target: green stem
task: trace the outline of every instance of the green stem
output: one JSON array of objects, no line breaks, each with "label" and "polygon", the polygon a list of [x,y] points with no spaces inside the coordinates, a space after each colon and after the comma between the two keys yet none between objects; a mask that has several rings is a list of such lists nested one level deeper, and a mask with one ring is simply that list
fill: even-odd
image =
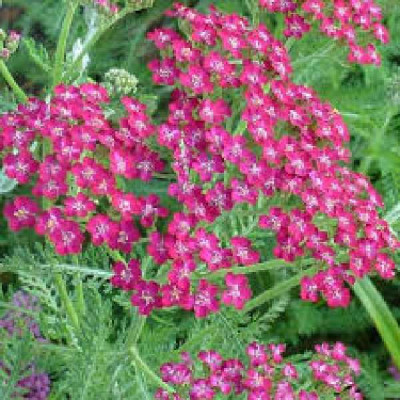
[{"label": "green stem", "polygon": [[153,383],[169,392],[170,393],[175,393],[175,392],[174,388],[162,381],[148,366],[143,360],[140,356],[136,347],[137,346],[133,346],[130,348],[130,352],[133,357],[135,366],[136,368],[141,370]]},{"label": "green stem", "polygon": [[361,280],[358,280],[353,287],[354,291],[365,308],[375,325],[392,358],[395,365],[400,369],[400,328],[397,322],[383,298],[379,292],[368,277],[366,277]]},{"label": "green stem", "polygon": [[21,103],[25,103],[26,102],[28,98],[24,91],[23,91],[14,79],[6,65],[4,61],[0,59],[0,72],[3,77],[7,83],[11,88],[17,98]]},{"label": "green stem", "polygon": [[125,264],[126,264],[126,260],[124,258],[118,251],[114,250],[107,246],[109,245],[104,245],[106,246],[106,250],[107,252],[114,262],[121,262]]},{"label": "green stem", "polygon": [[244,314],[254,309],[268,301],[285,293],[291,289],[299,285],[300,282],[303,277],[314,274],[318,269],[315,267],[311,267],[288,279],[263,292],[262,294],[253,299],[248,302],[242,311]]},{"label": "green stem", "polygon": [[297,265],[293,263],[287,263],[282,260],[274,259],[269,261],[265,262],[246,267],[241,266],[231,267],[233,268],[219,270],[208,274],[200,275],[195,278],[201,279],[203,278],[211,280],[225,277],[228,273],[241,274],[250,274],[255,273],[261,271],[266,271],[276,269],[279,267],[292,267]]},{"label": "green stem", "polygon": [[113,273],[108,271],[99,270],[86,267],[77,266],[66,264],[56,264],[54,265],[44,264],[41,266],[45,269],[46,268],[51,268],[60,270],[67,273],[81,273],[85,275],[89,275],[99,277],[99,278],[110,279],[113,275]]},{"label": "green stem", "polygon": [[[76,289],[76,295],[77,299],[76,300],[77,308],[79,315],[84,315],[86,311],[86,306],[84,296],[83,285],[82,278],[80,272],[77,272],[76,275],[77,284]],[[73,256],[73,260],[76,266],[79,266],[79,260],[77,255]]]},{"label": "green stem", "polygon": [[147,318],[143,316],[139,315],[138,318],[135,318],[134,322],[136,326],[133,329],[133,325],[131,332],[128,336],[126,343],[128,348],[129,348],[136,345],[140,337],[146,322]]},{"label": "green stem", "polygon": [[54,280],[63,305],[69,318],[71,323],[76,330],[76,331],[80,331],[80,325],[78,316],[72,302],[69,297],[64,279],[60,273],[56,273],[54,276]]},{"label": "green stem", "polygon": [[68,7],[67,11],[62,27],[57,46],[55,57],[55,62],[53,72],[53,81],[52,88],[58,84],[62,81],[63,69],[65,58],[66,49],[67,41],[70,30],[75,12],[78,6],[77,2],[73,1],[68,3]]},{"label": "green stem", "polygon": [[175,391],[173,388],[161,380],[148,366],[143,360],[140,356],[136,346],[142,332],[147,319],[147,318],[143,316],[139,316],[137,327],[134,334],[132,338],[128,338],[128,343],[130,351],[133,357],[134,362],[136,369],[140,370],[146,374],[158,387],[161,387],[166,390],[170,393],[174,393]]}]

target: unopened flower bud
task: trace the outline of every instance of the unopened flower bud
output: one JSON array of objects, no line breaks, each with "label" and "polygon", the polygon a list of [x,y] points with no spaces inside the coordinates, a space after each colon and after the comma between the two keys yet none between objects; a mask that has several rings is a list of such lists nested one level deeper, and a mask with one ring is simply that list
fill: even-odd
[{"label": "unopened flower bud", "polygon": [[111,68],[105,75],[105,84],[110,94],[115,95],[127,95],[136,93],[137,89],[138,79],[127,71],[123,69]]},{"label": "unopened flower bud", "polygon": [[10,54],[11,54],[9,49],[8,48],[4,48],[0,50],[0,58],[4,60],[8,60],[10,56]]},{"label": "unopened flower bud", "polygon": [[19,32],[14,31],[10,31],[8,35],[8,41],[12,42],[16,41],[14,42],[19,42],[21,37],[21,34],[17,33]]}]

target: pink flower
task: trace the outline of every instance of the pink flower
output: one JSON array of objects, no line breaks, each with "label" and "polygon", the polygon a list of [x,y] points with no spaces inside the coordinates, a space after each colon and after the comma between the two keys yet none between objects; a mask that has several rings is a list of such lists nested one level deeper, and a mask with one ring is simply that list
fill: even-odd
[{"label": "pink flower", "polygon": [[172,29],[166,28],[161,28],[159,29],[155,29],[155,30],[148,33],[147,36],[148,39],[154,42],[154,43],[158,49],[164,49],[169,45],[175,40],[179,39],[179,36],[177,32]]},{"label": "pink flower", "polygon": [[33,159],[32,155],[28,152],[22,152],[17,155],[12,154],[8,154],[4,157],[3,162],[5,173],[8,177],[16,180],[20,184],[24,184],[28,183],[38,169],[38,162]]},{"label": "pink flower", "polygon": [[165,307],[179,306],[185,309],[190,310],[193,306],[193,298],[190,292],[190,281],[187,279],[182,279],[180,280],[176,280],[172,283],[162,286],[161,289],[162,305]]},{"label": "pink flower", "polygon": [[202,67],[195,65],[189,65],[188,69],[186,73],[181,73],[179,78],[181,83],[185,87],[187,87],[192,90],[194,94],[202,94],[209,93],[213,90],[213,86],[211,82],[208,74]]},{"label": "pink flower", "polygon": [[131,297],[131,301],[132,305],[138,307],[138,310],[141,315],[149,315],[153,309],[161,307],[160,287],[156,282],[150,281],[149,282],[143,281],[138,281],[135,286],[134,290],[135,290],[134,294]]},{"label": "pink flower", "polygon": [[139,261],[135,259],[131,259],[128,264],[122,262],[118,262],[114,263],[113,268],[114,276],[110,279],[110,283],[114,286],[122,289],[128,291],[135,289],[137,284],[141,281],[142,275]]},{"label": "pink flower", "polygon": [[211,386],[209,381],[204,379],[198,379],[193,381],[190,392],[190,399],[197,400],[210,400],[214,399],[215,394]]},{"label": "pink flower", "polygon": [[180,284],[182,280],[183,281],[191,282],[190,281],[191,276],[193,271],[194,272],[196,268],[196,264],[193,259],[177,259],[173,261],[171,269],[168,274],[168,282]]},{"label": "pink flower", "polygon": [[141,238],[140,234],[133,221],[122,220],[118,225],[118,228],[111,233],[111,237],[108,243],[111,249],[118,250],[124,253],[128,254],[132,251],[133,243],[137,242]]},{"label": "pink flower", "polygon": [[294,15],[287,16],[285,19],[286,28],[284,32],[284,36],[291,37],[300,38],[306,33],[310,30],[311,26],[307,22],[306,23],[304,18],[298,15],[294,14]]},{"label": "pink flower", "polygon": [[392,279],[395,275],[395,264],[393,260],[386,254],[378,254],[375,261],[374,267],[377,271],[380,276],[385,279]]},{"label": "pink flower", "polygon": [[231,110],[227,104],[224,100],[220,99],[213,101],[209,99],[206,99],[201,102],[199,111],[199,115],[201,119],[205,122],[212,124],[219,124],[223,122],[227,118],[231,116]]},{"label": "pink flower", "polygon": [[219,304],[216,298],[218,291],[218,287],[209,283],[205,279],[201,279],[194,295],[194,302],[193,307],[196,318],[203,318],[213,312],[217,312],[219,309]]},{"label": "pink flower", "polygon": [[43,235],[50,234],[54,231],[60,229],[60,224],[62,224],[64,220],[64,216],[60,208],[55,207],[51,207],[39,215],[36,220],[35,230],[39,235]]},{"label": "pink flower", "polygon": [[268,347],[268,348],[271,353],[272,358],[275,363],[281,363],[283,360],[283,353],[284,353],[286,349],[286,345],[284,344],[270,344]]},{"label": "pink flower", "polygon": [[161,61],[157,60],[152,61],[148,64],[148,68],[153,72],[153,81],[157,84],[162,84],[173,85],[178,77],[179,70],[176,68],[175,63],[173,59],[165,59]]},{"label": "pink flower", "polygon": [[163,381],[167,383],[171,383],[175,385],[181,385],[190,384],[192,380],[192,373],[190,369],[186,365],[182,363],[165,363],[160,367],[161,377]]},{"label": "pink flower", "polygon": [[147,252],[153,259],[156,263],[160,265],[164,263],[169,257],[167,249],[165,245],[165,238],[160,233],[156,232],[152,232],[149,236],[149,243],[147,247]]},{"label": "pink flower", "polygon": [[118,230],[118,224],[105,215],[98,214],[98,215],[92,217],[88,222],[86,227],[87,231],[91,234],[91,238],[92,242],[95,246],[99,246],[105,243],[110,243],[111,239],[117,234]]},{"label": "pink flower", "polygon": [[246,352],[249,357],[251,366],[253,367],[257,367],[263,365],[268,359],[265,346],[260,344],[256,342],[252,342],[247,346],[246,351]]},{"label": "pink flower", "polygon": [[249,266],[259,263],[260,254],[256,251],[252,250],[251,246],[252,244],[250,240],[246,238],[237,236],[231,239],[233,258],[234,256],[235,263],[247,266]]},{"label": "pink flower", "polygon": [[223,161],[221,157],[215,156],[208,157],[208,155],[202,152],[197,158],[195,162],[193,162],[192,167],[199,175],[201,180],[205,182],[211,181],[215,174],[222,173],[224,172],[225,168]]},{"label": "pink flower", "polygon": [[244,379],[244,384],[247,388],[252,390],[256,389],[264,391],[269,392],[272,386],[272,383],[270,379],[265,376],[264,377],[261,373],[254,369],[249,369],[247,372],[247,376],[245,380]]},{"label": "pink flower", "polygon": [[192,47],[190,43],[181,39],[177,39],[172,42],[172,47],[174,51],[174,54],[176,58],[179,62],[195,62],[200,59],[201,59],[201,54],[200,50]]},{"label": "pink flower", "polygon": [[64,201],[65,207],[64,211],[65,215],[70,217],[74,216],[82,218],[86,217],[89,213],[93,212],[96,208],[95,203],[82,193],[78,193],[75,197],[67,197]]},{"label": "pink flower", "polygon": [[220,40],[221,38],[223,48],[232,54],[236,58],[241,58],[242,54],[242,50],[246,49],[247,44],[242,35],[235,32],[230,32],[226,30],[221,30],[219,33]]},{"label": "pink flower", "polygon": [[308,277],[304,277],[301,281],[301,299],[307,301],[313,302],[317,302],[319,300],[318,287],[318,286],[313,278]]},{"label": "pink flower", "polygon": [[54,231],[50,232],[49,236],[50,240],[54,243],[56,252],[61,255],[76,254],[81,253],[84,237],[77,222],[64,220],[60,224],[59,229],[55,229]]},{"label": "pink flower", "polygon": [[247,203],[252,205],[256,204],[258,197],[258,192],[250,185],[245,181],[240,181],[237,179],[232,179],[231,183],[232,185],[232,200],[236,203]]},{"label": "pink flower", "polygon": [[138,207],[138,199],[131,193],[126,194],[121,192],[115,192],[112,196],[112,204],[115,209],[120,213],[123,220],[131,220],[134,214]]},{"label": "pink flower", "polygon": [[191,230],[195,225],[195,220],[193,215],[187,215],[183,213],[175,213],[171,221],[168,226],[168,233],[174,236],[178,237],[182,237],[188,236]]},{"label": "pink flower", "polygon": [[29,198],[25,196],[16,196],[12,202],[7,203],[4,207],[3,213],[8,222],[9,228],[13,231],[18,231],[24,228],[29,228],[34,226],[36,222],[37,215],[39,214],[39,206],[34,201]]},{"label": "pink flower", "polygon": [[214,271],[219,269],[228,268],[232,265],[231,258],[232,252],[228,249],[224,249],[217,247],[211,247],[209,248],[203,248],[200,250],[199,257],[206,262],[208,267],[210,271]]},{"label": "pink flower", "polygon": [[233,305],[236,309],[241,310],[244,306],[246,302],[250,299],[252,294],[248,281],[247,277],[244,275],[235,275],[231,273],[228,273],[225,278],[225,281],[227,288],[222,294],[222,302],[227,305]]},{"label": "pink flower", "polygon": [[198,359],[202,361],[203,363],[209,367],[212,372],[218,371],[221,368],[223,360],[222,356],[217,352],[213,350],[208,350],[210,351],[200,351],[198,354]]}]

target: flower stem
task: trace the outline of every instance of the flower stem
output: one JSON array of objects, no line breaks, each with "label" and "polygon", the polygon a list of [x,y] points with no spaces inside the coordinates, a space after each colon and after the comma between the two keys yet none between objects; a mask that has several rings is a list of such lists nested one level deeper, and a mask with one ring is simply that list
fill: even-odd
[{"label": "flower stem", "polygon": [[166,390],[170,393],[174,393],[175,391],[172,387],[161,380],[148,366],[143,360],[140,356],[136,346],[145,325],[147,318],[143,316],[139,316],[138,323],[133,336],[129,337],[127,341],[131,355],[132,354],[135,367],[137,370],[141,370],[143,372],[159,387],[161,387]]},{"label": "flower stem", "polygon": [[113,273],[108,271],[93,269],[95,268],[84,267],[66,264],[58,264],[52,265],[48,264],[44,264],[40,267],[47,268],[57,269],[67,273],[80,273],[89,276],[94,276],[100,278],[106,279],[110,279],[113,275]]},{"label": "flower stem", "polygon": [[129,348],[136,345],[140,337],[144,327],[147,319],[145,316],[139,315],[133,322],[131,331],[127,338],[126,343],[128,348]]},{"label": "flower stem", "polygon": [[299,285],[300,282],[303,277],[314,274],[318,269],[315,267],[311,267],[288,279],[263,292],[262,294],[248,302],[242,311],[244,314],[254,309],[268,301],[285,293],[291,289]]},{"label": "flower stem", "polygon": [[6,65],[4,61],[0,59],[0,72],[3,77],[9,86],[10,86],[16,97],[20,102],[24,103],[26,102],[28,98],[24,91],[21,88],[14,79]]},{"label": "flower stem", "polygon": [[68,295],[65,282],[61,274],[57,272],[54,276],[54,281],[61,299],[62,304],[64,307],[69,318],[71,323],[77,332],[80,330],[80,325],[78,316],[74,307]]},{"label": "flower stem", "polygon": [[[82,278],[80,272],[77,272],[76,275],[77,284],[76,287],[76,294],[77,300],[76,298],[77,307],[79,315],[84,315],[86,310],[86,306],[84,297],[83,286]],[[74,255],[73,258],[74,264],[79,267],[79,261],[78,256]]]},{"label": "flower stem", "polygon": [[[269,261],[261,263],[246,267],[238,266],[227,269],[218,270],[218,271],[207,274],[197,276],[198,279],[205,278],[210,280],[225,277],[229,273],[246,274],[250,274],[262,271],[267,271],[276,269],[280,267],[295,267],[298,265],[294,263],[288,263],[282,260],[274,259]],[[303,261],[303,265],[310,265],[313,261],[312,259],[308,259]]]},{"label": "flower stem", "polygon": [[65,57],[67,41],[73,19],[76,10],[78,6],[77,2],[73,1],[68,3],[68,7],[67,11],[62,27],[57,46],[55,57],[55,62],[53,72],[53,82],[52,87],[54,87],[62,81],[63,68]]},{"label": "flower stem", "polygon": [[137,346],[132,346],[130,349],[130,353],[132,354],[134,361],[134,363],[136,368],[141,370],[151,381],[159,387],[163,388],[164,389],[170,393],[174,393],[175,392],[174,388],[162,381],[148,366],[143,360],[140,356],[136,347]]}]

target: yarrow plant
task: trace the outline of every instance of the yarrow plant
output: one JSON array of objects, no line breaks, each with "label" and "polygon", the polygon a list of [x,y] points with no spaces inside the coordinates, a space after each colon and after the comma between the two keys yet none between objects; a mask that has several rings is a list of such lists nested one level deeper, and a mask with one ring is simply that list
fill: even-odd
[{"label": "yarrow plant", "polygon": [[180,362],[171,362],[163,364],[160,369],[162,380],[174,388],[169,391],[161,387],[156,394],[154,399],[165,400],[210,400],[218,398],[232,398],[245,394],[248,400],[315,400],[329,398],[362,400],[363,396],[355,383],[355,377],[360,374],[360,364],[358,360],[350,357],[343,343],[338,342],[331,346],[327,343],[315,346],[315,352],[308,363],[304,362],[295,364],[291,360],[294,356],[286,357],[284,353],[286,348],[284,344],[272,344],[265,345],[254,341],[247,347],[246,351],[248,358],[247,362],[237,358],[224,359],[216,350],[200,351],[195,360],[187,353],[182,354]]},{"label": "yarrow plant", "polygon": [[[23,41],[36,65],[51,76],[44,96],[27,96],[14,79],[5,62],[18,47],[20,34],[0,31],[0,72],[19,102],[0,114],[0,151],[3,179],[17,184],[15,196],[5,191],[3,214],[11,232],[30,230],[45,244],[40,257],[22,257],[29,264],[17,284],[35,289],[58,314],[41,333],[35,315],[41,312],[37,298],[17,290],[0,322],[1,332],[12,341],[28,333],[41,348],[61,355],[63,368],[92,363],[89,375],[68,373],[69,384],[54,383],[54,397],[85,398],[93,387],[106,397],[139,398],[147,392],[142,377],[160,386],[154,397],[160,400],[214,400],[228,398],[271,400],[364,399],[355,381],[361,370],[359,361],[349,356],[343,343],[317,345],[313,354],[285,355],[286,345],[260,342],[270,325],[262,327],[290,307],[289,289],[299,286],[302,301],[344,308],[350,305],[353,290],[373,320],[398,368],[400,364],[400,328],[368,276],[390,280],[396,277],[395,254],[400,244],[392,224],[398,208],[383,217],[383,200],[364,174],[351,170],[350,131],[338,110],[295,76],[291,50],[295,39],[300,39],[316,24],[324,35],[349,48],[349,63],[381,65],[381,59],[374,42],[389,43],[380,8],[371,0],[246,0],[250,18],[220,11],[213,3],[206,13],[177,2],[161,18],[142,12],[143,26],[135,27],[133,53],[142,37],[152,49],[146,54],[147,70],[143,80],[131,55],[124,65],[117,56],[97,76],[102,85],[89,77],[95,58],[88,54],[110,28],[133,12],[154,5],[152,0],[68,0],[54,56],[32,40]],[[17,381],[5,357],[0,366],[3,386],[15,382],[15,396],[42,400],[50,396],[50,376],[39,373],[35,363],[23,364],[23,376]],[[213,338],[221,338],[219,320],[237,342],[234,355],[240,354],[248,336],[258,340],[246,347],[247,361],[232,357],[225,341],[218,349]],[[132,392],[131,375],[122,360],[117,368],[111,345],[121,346],[131,354],[140,391]],[[210,337],[209,347],[219,350],[202,350],[195,359],[183,351],[180,362],[166,362],[158,356],[162,351],[197,349]],[[86,36],[76,38],[71,53],[67,52],[73,20],[78,16],[85,20]],[[153,366],[162,364],[160,379],[138,354],[143,345]],[[100,372],[116,370],[103,394],[103,376],[90,373],[102,365]],[[66,388],[84,379],[83,392],[69,392]],[[163,325],[145,336],[146,323]],[[272,339],[293,344],[293,335]],[[118,323],[106,319],[118,309]],[[110,265],[110,272],[96,268],[95,264]],[[126,305],[133,305],[135,312],[124,315]],[[154,9],[165,11],[167,6],[159,2]],[[262,305],[274,299],[268,312]],[[98,305],[97,316],[88,314]],[[185,320],[180,331],[175,322]],[[14,250],[4,265],[13,261]],[[83,34],[80,25],[75,36]],[[284,20],[284,32],[278,30]]]},{"label": "yarrow plant", "polygon": [[[378,208],[383,206],[381,198],[365,177],[345,167],[350,155],[345,145],[349,138],[348,130],[341,116],[309,88],[292,82],[290,58],[284,44],[275,39],[264,24],[252,28],[246,19],[237,15],[224,15],[212,7],[207,16],[178,3],[168,15],[186,23],[186,37],[170,29],[157,29],[147,35],[162,52],[162,58],[148,63],[155,83],[173,86],[167,120],[157,127],[153,124],[146,113],[146,106],[133,98],[122,97],[126,115],[118,120],[107,119],[105,106],[109,100],[107,91],[99,85],[86,83],[78,87],[58,85],[49,104],[34,98],[1,117],[4,173],[21,184],[32,184],[32,195],[45,200],[41,206],[29,196],[19,196],[3,210],[11,229],[34,228],[38,234],[46,235],[60,255],[80,254],[88,233],[93,246],[107,245],[110,249],[130,254],[136,242],[148,241],[147,252],[155,264],[169,267],[166,283],[143,277],[140,260],[119,260],[114,266],[113,285],[133,293],[130,301],[146,316],[155,308],[177,306],[193,311],[198,318],[218,311],[220,302],[242,309],[251,297],[251,288],[246,275],[263,257],[246,235],[231,235],[223,239],[212,232],[227,213],[234,213],[245,206],[250,214],[259,215],[259,228],[275,232],[277,242],[273,255],[289,263],[310,259],[318,272],[301,280],[301,298],[316,303],[322,294],[330,307],[347,307],[351,297],[347,285],[368,274],[377,273],[385,279],[393,278],[395,265],[389,254],[400,246],[385,221],[379,217]],[[168,191],[181,205],[181,211],[172,213],[165,231],[158,229],[157,220],[168,217],[169,213],[156,195],[139,197],[122,189],[121,178],[148,181],[165,170],[166,160],[170,163],[176,181],[170,184]],[[221,286],[207,278],[220,269],[224,271],[225,282]],[[234,101],[237,96],[246,100],[243,106]]]}]

